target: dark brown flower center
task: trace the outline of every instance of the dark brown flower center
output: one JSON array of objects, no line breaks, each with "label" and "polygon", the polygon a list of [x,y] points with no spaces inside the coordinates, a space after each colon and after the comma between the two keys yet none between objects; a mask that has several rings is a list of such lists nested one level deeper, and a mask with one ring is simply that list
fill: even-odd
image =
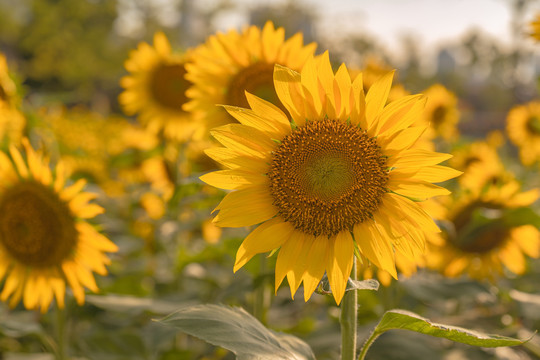
[{"label": "dark brown flower center", "polygon": [[447,115],[448,111],[446,107],[442,105],[439,105],[434,109],[432,113],[431,120],[432,125],[434,128],[438,128],[444,121]]},{"label": "dark brown flower center", "polygon": [[74,219],[68,207],[57,195],[52,189],[34,181],[19,183],[10,188],[6,189],[0,199],[0,242],[11,256],[21,263],[32,267],[46,267],[58,265],[72,253],[76,245],[78,234],[74,223]]},{"label": "dark brown flower center", "polygon": [[[502,210],[502,206],[494,203],[480,202],[473,202],[464,208],[451,219],[455,228],[455,234],[448,234],[448,239],[452,245],[464,252],[482,254],[493,250],[500,246],[507,238],[510,229],[505,226],[501,221],[497,221],[501,214]],[[484,221],[478,221],[480,215]],[[485,221],[486,218],[493,219],[489,221]]]},{"label": "dark brown flower center", "polygon": [[274,153],[268,174],[270,181],[270,191],[275,204],[279,209],[279,215],[286,221],[290,222],[299,230],[316,236],[321,234],[331,236],[343,230],[353,231],[354,225],[370,218],[377,209],[386,190],[388,175],[386,160],[375,140],[367,135],[365,131],[355,126],[348,125],[338,120],[325,119],[320,121],[310,121],[284,138]]},{"label": "dark brown flower center", "polygon": [[527,121],[527,128],[529,131],[530,132],[536,135],[540,135],[540,117],[536,116],[531,116]]},{"label": "dark brown flower center", "polygon": [[150,91],[154,100],[164,107],[177,111],[183,111],[182,106],[187,100],[185,93],[191,84],[191,83],[183,77],[186,73],[185,67],[181,64],[172,64],[168,65],[164,64],[154,70],[151,76],[150,85]]},{"label": "dark brown flower center", "polygon": [[275,105],[281,108],[282,111],[286,111],[279,99],[275,90],[273,79],[274,64],[263,62],[257,62],[247,67],[242,69],[230,80],[226,95],[227,104],[244,108],[250,108],[244,92],[246,91]]}]

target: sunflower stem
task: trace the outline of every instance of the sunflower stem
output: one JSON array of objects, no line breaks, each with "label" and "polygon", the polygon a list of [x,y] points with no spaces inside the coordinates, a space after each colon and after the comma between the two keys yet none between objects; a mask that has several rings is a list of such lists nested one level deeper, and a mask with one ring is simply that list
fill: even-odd
[{"label": "sunflower stem", "polygon": [[57,343],[56,352],[56,360],[67,360],[68,358],[66,354],[66,337],[65,324],[66,318],[64,310],[57,306],[56,307],[56,339]]},{"label": "sunflower stem", "polygon": [[253,314],[255,318],[256,318],[264,324],[265,323],[266,311],[267,295],[266,276],[265,276],[267,269],[267,258],[264,256],[260,256],[259,278],[260,282],[255,290],[254,297],[254,301]]},{"label": "sunflower stem", "polygon": [[[350,290],[345,293],[342,304],[340,320],[341,330],[341,360],[356,360],[357,321],[357,305],[358,299],[356,290]],[[351,279],[356,280],[356,257],[353,256],[353,264],[351,274]]]}]

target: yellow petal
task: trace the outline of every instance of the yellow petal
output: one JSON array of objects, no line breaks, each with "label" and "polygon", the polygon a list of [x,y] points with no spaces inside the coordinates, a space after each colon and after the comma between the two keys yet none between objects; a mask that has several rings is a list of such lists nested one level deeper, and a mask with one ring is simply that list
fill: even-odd
[{"label": "yellow petal", "polygon": [[276,63],[273,76],[275,89],[279,99],[291,116],[293,120],[297,125],[302,126],[305,122],[305,118],[303,112],[298,110],[296,105],[303,101],[301,97],[300,99],[297,92],[293,90],[296,85],[294,84],[300,84],[301,79],[300,74],[292,70],[278,64]]},{"label": "yellow petal", "polygon": [[353,233],[354,233],[354,239],[357,243],[361,252],[365,256],[378,267],[390,273],[393,277],[397,279],[397,274],[395,266],[395,259],[393,250],[391,247],[389,238],[385,236],[381,230],[375,223],[371,222],[372,223],[363,223],[355,225]]},{"label": "yellow petal", "polygon": [[451,192],[445,188],[435,185],[431,183],[419,180],[401,179],[397,179],[390,178],[387,184],[388,188],[393,192],[400,195],[422,201],[435,196],[449,195]]},{"label": "yellow petal", "polygon": [[275,148],[275,144],[268,135],[254,128],[248,126],[237,124],[228,124],[214,129],[210,132],[213,137],[225,146],[227,147],[258,158],[265,158],[269,152]]},{"label": "yellow petal", "polygon": [[28,178],[29,176],[29,171],[22,157],[20,152],[18,151],[14,145],[10,145],[9,150],[11,156],[16,166],[18,174],[23,178]]},{"label": "yellow petal", "polygon": [[268,170],[268,165],[267,161],[259,159],[243,154],[234,150],[222,147],[218,147],[214,148],[210,148],[205,150],[205,152],[209,157],[225,166],[229,168],[243,168],[244,170],[261,173],[266,173]]},{"label": "yellow petal", "polygon": [[353,239],[349,231],[345,230],[338,233],[333,242],[333,255],[331,259],[328,259],[328,270],[327,272],[328,278],[332,292],[337,304],[339,305],[345,292],[349,275],[350,277],[353,262],[354,250]]},{"label": "yellow petal", "polygon": [[377,118],[386,104],[387,100],[392,84],[394,73],[396,71],[391,71],[384,75],[375,82],[370,88],[367,94],[365,99],[366,103],[366,118],[368,126],[368,132],[371,130],[372,126],[376,125],[375,122]]},{"label": "yellow petal", "polygon": [[240,188],[251,185],[260,185],[268,183],[268,178],[261,174],[235,169],[233,170],[221,170],[212,172],[201,176],[200,180],[212,186],[223,189],[230,190],[240,189]]},{"label": "yellow petal", "polygon": [[220,210],[218,214],[214,219],[215,224],[222,227],[240,227],[253,225],[261,223],[273,217],[277,213],[278,209],[272,204],[273,200],[266,187],[257,187],[253,187],[237,190],[226,195],[215,210]]},{"label": "yellow petal", "polygon": [[321,279],[324,274],[327,262],[328,250],[331,245],[327,236],[318,236],[312,244],[312,245],[307,256],[308,260],[307,267],[302,278],[304,285],[304,300],[307,302],[318,285]]},{"label": "yellow petal", "polygon": [[313,235],[308,234],[304,234],[304,241],[301,248],[296,252],[295,259],[290,269],[287,273],[287,278],[289,283],[291,294],[291,296],[294,300],[294,295],[299,287],[306,271],[313,260],[309,258],[309,252],[312,247],[317,240]]},{"label": "yellow petal", "polygon": [[284,278],[292,269],[297,260],[298,254],[300,254],[306,242],[306,238],[310,236],[300,231],[294,231],[288,240],[282,244],[277,257],[275,271],[275,288],[276,294],[280,285]]},{"label": "yellow petal", "polygon": [[244,240],[237,251],[235,264],[234,267],[234,272],[238,271],[245,264],[256,254],[267,252],[278,248],[289,239],[293,232],[294,228],[290,223],[284,222],[281,218],[277,217],[265,222],[252,231]]},{"label": "yellow petal", "polygon": [[291,129],[290,122],[287,117],[280,108],[269,102],[265,100],[246,92],[246,97],[249,104],[253,111],[259,115],[264,116],[267,120],[271,122],[273,127],[279,131],[279,133],[284,134],[290,133]]},{"label": "yellow petal", "polygon": [[[233,106],[223,105],[223,108],[232,116],[236,119],[242,124],[248,126],[253,127],[267,134],[270,139],[276,139],[280,140],[288,133],[280,128],[275,126],[266,116],[262,116],[256,113],[252,110]],[[288,131],[290,133],[290,126]]]},{"label": "yellow petal", "polygon": [[420,149],[410,149],[402,152],[396,156],[390,157],[387,162],[388,166],[399,168],[419,168],[425,166],[429,166],[438,164],[443,161],[450,159],[452,156],[451,154],[443,153],[439,153],[431,151]]}]

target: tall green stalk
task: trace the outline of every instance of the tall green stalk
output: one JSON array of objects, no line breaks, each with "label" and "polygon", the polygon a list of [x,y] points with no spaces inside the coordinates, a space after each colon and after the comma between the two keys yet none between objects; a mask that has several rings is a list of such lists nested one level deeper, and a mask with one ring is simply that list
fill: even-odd
[{"label": "tall green stalk", "polygon": [[266,323],[267,299],[267,281],[266,277],[267,265],[267,258],[264,256],[260,256],[260,262],[259,275],[260,283],[255,290],[254,295],[254,302],[253,313],[254,317],[263,323]]},{"label": "tall green stalk", "polygon": [[66,318],[65,313],[63,309],[59,308],[59,306],[55,306],[56,314],[56,343],[57,343],[55,356],[57,360],[67,360],[68,358],[66,354],[66,328],[65,330]]},{"label": "tall green stalk", "polygon": [[[357,302],[358,304],[357,290],[350,290],[345,293],[341,306],[341,314],[340,318],[341,332],[341,360],[356,360],[357,328]],[[353,257],[353,264],[351,274],[351,279],[356,280],[356,257]]]}]

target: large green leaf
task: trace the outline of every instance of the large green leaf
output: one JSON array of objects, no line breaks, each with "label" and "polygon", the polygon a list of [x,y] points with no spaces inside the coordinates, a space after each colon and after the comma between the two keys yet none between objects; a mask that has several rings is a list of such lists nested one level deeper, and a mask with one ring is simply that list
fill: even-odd
[{"label": "large green leaf", "polygon": [[260,360],[283,359],[308,360],[315,359],[311,348],[303,341],[291,335],[275,332],[267,328],[256,319],[241,308],[235,308],[222,305],[210,305],[196,305],[183,308],[157,321],[162,324],[174,327],[186,333],[204,340],[214,345],[220,346],[231,351],[236,354],[238,360]]},{"label": "large green leaf", "polygon": [[475,331],[458,327],[434,323],[414,313],[398,309],[386,311],[371,337],[372,339],[386,331],[394,329],[401,329],[413,331],[432,336],[444,338],[457,342],[475,346],[486,347],[517,346],[526,342],[524,341],[512,338],[495,335],[488,335]]}]

